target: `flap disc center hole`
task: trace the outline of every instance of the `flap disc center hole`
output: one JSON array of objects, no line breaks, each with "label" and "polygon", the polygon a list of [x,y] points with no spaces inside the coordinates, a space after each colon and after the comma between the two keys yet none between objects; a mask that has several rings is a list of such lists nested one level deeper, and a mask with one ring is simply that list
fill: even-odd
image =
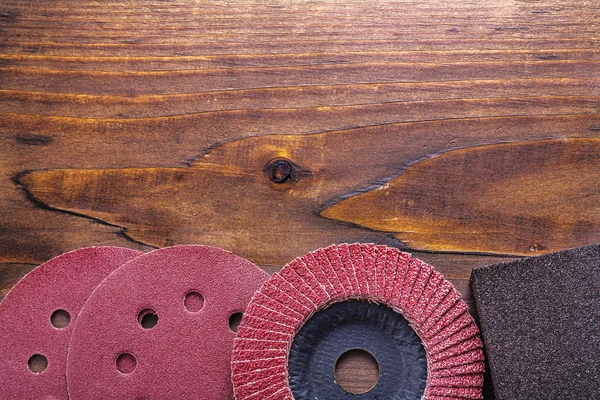
[{"label": "flap disc center hole", "polygon": [[336,361],[334,372],[334,378],[336,383],[345,391],[352,394],[363,394],[369,392],[376,386],[380,376],[379,364],[376,358],[372,354],[365,350],[361,349],[353,349],[343,353]]}]

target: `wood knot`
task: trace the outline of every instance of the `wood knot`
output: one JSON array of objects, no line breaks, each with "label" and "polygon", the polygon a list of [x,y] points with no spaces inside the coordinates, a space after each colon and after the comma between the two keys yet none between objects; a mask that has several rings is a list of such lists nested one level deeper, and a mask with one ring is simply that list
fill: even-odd
[{"label": "wood knot", "polygon": [[270,166],[270,180],[275,183],[282,183],[286,181],[290,178],[292,170],[292,165],[286,160],[275,160]]},{"label": "wood knot", "polygon": [[312,175],[312,171],[301,166],[285,158],[276,158],[267,162],[263,170],[271,182],[278,184],[282,184],[288,182],[295,182],[303,177]]}]

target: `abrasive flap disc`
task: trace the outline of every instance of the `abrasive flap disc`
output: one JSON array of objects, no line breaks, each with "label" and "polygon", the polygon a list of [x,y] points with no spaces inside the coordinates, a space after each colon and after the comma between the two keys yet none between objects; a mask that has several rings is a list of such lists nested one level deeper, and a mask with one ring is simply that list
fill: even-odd
[{"label": "abrasive flap disc", "polygon": [[588,246],[476,269],[472,271],[471,282],[484,340],[495,392],[497,399],[600,399],[600,245]]},{"label": "abrasive flap disc", "polygon": [[[294,399],[298,400],[335,399],[481,399],[484,367],[479,331],[459,293],[442,275],[427,264],[396,249],[372,244],[343,244],[314,251],[289,263],[279,272],[273,275],[254,296],[244,315],[235,340],[232,361],[232,376],[235,397],[240,400]],[[379,367],[379,381],[369,390],[360,394],[348,392],[337,383],[334,372],[336,362],[343,354],[356,349],[370,353],[376,360]]]},{"label": "abrasive flap disc", "polygon": [[67,400],[66,369],[68,347],[72,332],[82,306],[93,291],[109,274],[124,263],[142,254],[138,251],[116,247],[92,247],[77,250],[60,255],[38,266],[18,282],[0,304],[0,399],[22,399]]},{"label": "abrasive flap disc", "polygon": [[231,323],[235,316],[244,311],[252,296],[270,276],[250,262],[229,252],[212,247],[188,245],[160,249],[141,256],[124,265],[108,277],[92,294],[82,309],[72,334],[67,363],[67,381],[70,400],[165,400],[169,399],[230,400],[233,396],[230,368],[232,347],[235,333]]}]

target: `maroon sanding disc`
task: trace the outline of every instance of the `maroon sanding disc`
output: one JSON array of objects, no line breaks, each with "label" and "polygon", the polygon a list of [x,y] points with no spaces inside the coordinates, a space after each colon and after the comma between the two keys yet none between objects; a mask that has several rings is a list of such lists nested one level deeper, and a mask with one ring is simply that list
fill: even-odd
[{"label": "maroon sanding disc", "polygon": [[0,304],[0,399],[25,399],[64,400],[68,399],[65,374],[68,346],[74,324],[83,305],[96,286],[114,270],[126,262],[142,253],[137,251],[115,247],[91,247],[70,252],[54,258],[42,264],[28,274],[17,283]]},{"label": "maroon sanding disc", "polygon": [[232,345],[235,333],[230,326],[231,319],[245,310],[253,295],[270,276],[250,262],[229,252],[212,247],[191,245],[166,248],[148,253],[126,264],[109,276],[91,295],[82,310],[73,332],[68,358],[67,379],[70,400],[116,399],[161,399],[229,400],[233,397],[230,368]]},{"label": "maroon sanding disc", "polygon": [[[362,329],[360,323],[346,314],[366,308],[366,316],[380,312],[367,305],[349,304],[356,299],[378,304],[402,316],[404,323],[421,344],[427,359],[423,386],[414,397],[427,399],[456,398],[480,399],[482,395],[484,364],[479,331],[459,293],[443,276],[429,265],[396,249],[370,244],[345,244],[317,250],[293,261],[271,277],[253,298],[243,318],[235,340],[232,361],[232,379],[237,400],[300,399],[332,398],[335,388],[322,380],[329,377],[318,374],[316,385],[303,381],[306,377],[289,375],[293,360],[295,370],[302,370],[302,363],[289,357],[292,349],[295,355],[304,350],[294,339],[303,335],[302,328],[318,320],[336,324],[346,318],[351,324],[334,328],[321,326],[311,330],[310,337],[303,337],[301,342],[323,347],[325,354],[343,338],[358,339],[368,345],[370,339],[364,337],[364,331],[373,327]],[[359,395],[336,392],[335,398],[371,399],[383,397],[393,399],[408,398],[405,393],[377,393],[377,385],[371,392]],[[324,347],[317,336],[329,330],[333,332],[330,336],[343,335]],[[345,314],[322,314],[342,302],[349,302]],[[324,359],[335,360],[338,354],[327,354],[315,363],[315,368],[305,368],[307,375],[322,366]],[[323,369],[326,374],[333,374],[333,365]],[[390,365],[381,365],[389,372]],[[401,374],[388,373],[388,377]],[[311,358],[300,356],[310,362]],[[311,321],[313,315],[319,319]]]}]

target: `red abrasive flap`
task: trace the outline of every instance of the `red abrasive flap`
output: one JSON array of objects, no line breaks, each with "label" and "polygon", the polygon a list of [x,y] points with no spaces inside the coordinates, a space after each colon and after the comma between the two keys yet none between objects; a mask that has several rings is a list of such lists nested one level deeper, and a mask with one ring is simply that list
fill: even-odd
[{"label": "red abrasive flap", "polygon": [[[292,375],[290,366],[299,364],[290,355],[290,348],[298,353],[303,345],[295,343],[295,338],[304,335],[302,329],[313,321],[349,321],[349,325],[337,327],[319,326],[323,344],[328,340],[324,332],[329,332],[331,337],[344,330],[345,339],[361,338],[365,331],[348,315],[331,314],[329,319],[323,317],[332,305],[357,299],[371,302],[401,315],[408,323],[422,344],[427,359],[424,385],[419,396],[425,399],[454,398],[481,399],[484,368],[482,346],[478,329],[459,293],[442,275],[427,264],[395,249],[369,244],[344,244],[317,250],[291,262],[269,280],[253,298],[243,319],[235,340],[232,361],[232,378],[237,400],[269,399],[332,398],[347,399],[404,398],[403,392],[393,393],[385,389],[383,393],[379,393],[391,379],[400,379],[396,384],[391,380],[390,388],[402,387],[402,374],[390,373],[380,387],[375,386],[372,391],[361,395],[344,393],[325,379],[334,380],[333,371],[337,354],[326,354],[334,351],[332,345],[313,357],[314,367],[294,369],[307,375]],[[381,366],[381,371],[393,369],[393,362]],[[312,371],[320,371],[324,374],[311,378]],[[367,345],[373,345],[377,335],[366,341]],[[385,353],[401,350],[390,347]],[[314,350],[314,346],[303,350],[307,353]],[[304,336],[302,343],[311,343]],[[347,312],[351,312],[353,307],[348,305]],[[309,383],[321,379],[316,385]]]}]

